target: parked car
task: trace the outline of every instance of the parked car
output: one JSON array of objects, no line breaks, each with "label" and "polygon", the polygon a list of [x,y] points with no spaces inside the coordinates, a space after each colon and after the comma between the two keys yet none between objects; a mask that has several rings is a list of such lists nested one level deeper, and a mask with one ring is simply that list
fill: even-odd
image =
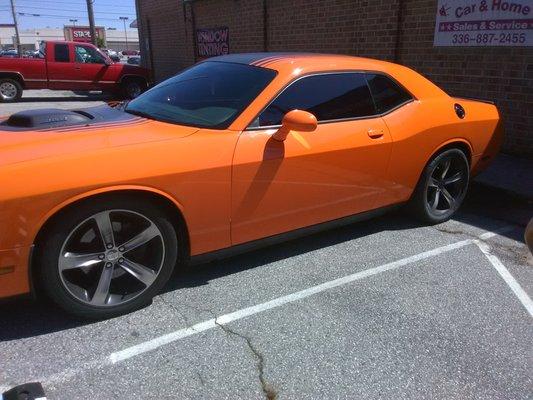
[{"label": "parked car", "polygon": [[130,98],[135,98],[146,89],[149,83],[149,71],[138,66],[114,63],[110,58],[91,44],[75,42],[55,41],[42,42],[40,53],[43,58],[32,58],[0,59],[0,102],[8,102],[17,101],[22,95],[24,89],[81,90],[100,90],[110,92]]},{"label": "parked car", "polygon": [[127,56],[134,56],[138,55],[138,51],[134,50],[123,50],[121,53],[122,55]]},{"label": "parked car", "polygon": [[444,222],[455,214],[465,197],[470,177],[484,169],[497,154],[502,138],[502,123],[496,106],[489,102],[452,97],[413,70],[388,62],[344,56],[254,53],[223,56],[203,61],[167,80],[133,100],[113,108],[107,105],[79,110],[35,110],[16,113],[0,124],[0,298],[41,290],[66,311],[85,317],[98,318],[116,316],[147,304],[161,289],[177,266],[201,262],[333,226],[367,218],[404,204],[418,219],[430,224]]},{"label": "parked car", "polygon": [[9,58],[18,58],[18,52],[15,50],[5,50],[7,51],[3,51],[0,55],[0,57]]},{"label": "parked car", "polygon": [[127,62],[128,64],[135,65],[140,65],[141,60],[140,57],[141,56],[130,56],[132,57],[128,57]]}]

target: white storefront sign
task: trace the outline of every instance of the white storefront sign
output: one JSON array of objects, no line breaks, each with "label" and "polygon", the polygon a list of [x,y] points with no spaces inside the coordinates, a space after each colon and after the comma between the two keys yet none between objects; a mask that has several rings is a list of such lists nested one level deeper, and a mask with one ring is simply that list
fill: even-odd
[{"label": "white storefront sign", "polygon": [[434,38],[434,46],[452,46],[456,47],[469,46],[533,46],[533,0],[438,0],[436,15],[436,22]]}]

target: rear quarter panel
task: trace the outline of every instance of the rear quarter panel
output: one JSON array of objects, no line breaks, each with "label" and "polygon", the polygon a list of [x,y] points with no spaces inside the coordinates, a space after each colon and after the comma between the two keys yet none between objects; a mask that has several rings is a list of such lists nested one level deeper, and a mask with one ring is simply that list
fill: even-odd
[{"label": "rear quarter panel", "polygon": [[[389,203],[399,202],[408,200],[415,187],[424,168],[431,158],[444,147],[452,143],[462,143],[470,148],[471,156],[471,173],[476,173],[486,166],[498,151],[502,140],[502,131],[500,118],[497,108],[493,105],[469,100],[457,99],[445,95],[421,100],[416,100],[402,107],[383,117],[391,133],[393,142],[389,172],[391,184],[395,189],[390,191]],[[466,114],[464,119],[460,119],[455,112],[454,103],[459,103],[465,108]]]}]

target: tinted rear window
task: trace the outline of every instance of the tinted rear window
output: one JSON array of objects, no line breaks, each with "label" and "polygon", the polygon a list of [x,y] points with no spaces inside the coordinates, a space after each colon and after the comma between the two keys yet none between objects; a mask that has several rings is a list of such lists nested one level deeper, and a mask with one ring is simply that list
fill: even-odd
[{"label": "tinted rear window", "polygon": [[323,121],[345,119],[369,116],[375,114],[375,108],[364,75],[360,73],[338,73],[334,74],[315,75],[299,79],[284,90],[261,114],[257,125],[261,126],[280,125],[284,115],[291,110],[298,109],[307,111],[315,115],[318,121]]},{"label": "tinted rear window", "polygon": [[367,74],[367,80],[375,102],[378,113],[384,113],[412,99],[411,95],[408,93],[395,82],[386,76],[378,74]]},{"label": "tinted rear window", "polygon": [[55,56],[55,61],[58,62],[69,62],[69,52],[68,45],[64,44],[55,44],[54,48]]}]

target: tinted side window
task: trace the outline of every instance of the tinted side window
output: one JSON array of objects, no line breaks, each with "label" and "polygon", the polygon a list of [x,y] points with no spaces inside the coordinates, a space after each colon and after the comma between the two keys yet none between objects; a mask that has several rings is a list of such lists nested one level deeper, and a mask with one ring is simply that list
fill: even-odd
[{"label": "tinted side window", "polygon": [[54,47],[55,57],[55,61],[58,62],[69,62],[69,52],[68,45],[66,44],[55,44]]},{"label": "tinted side window", "polygon": [[375,102],[378,113],[383,113],[392,109],[403,103],[412,99],[412,98],[407,92],[391,79],[383,75],[375,74],[367,74],[367,80]]},{"label": "tinted side window", "polygon": [[283,91],[262,113],[259,117],[259,126],[280,125],[283,117],[287,112],[296,109],[308,111],[315,115],[319,121],[332,120],[367,116],[376,114],[375,109],[369,89],[363,74],[353,73],[340,73],[336,74],[328,74],[305,77],[295,82]]}]

